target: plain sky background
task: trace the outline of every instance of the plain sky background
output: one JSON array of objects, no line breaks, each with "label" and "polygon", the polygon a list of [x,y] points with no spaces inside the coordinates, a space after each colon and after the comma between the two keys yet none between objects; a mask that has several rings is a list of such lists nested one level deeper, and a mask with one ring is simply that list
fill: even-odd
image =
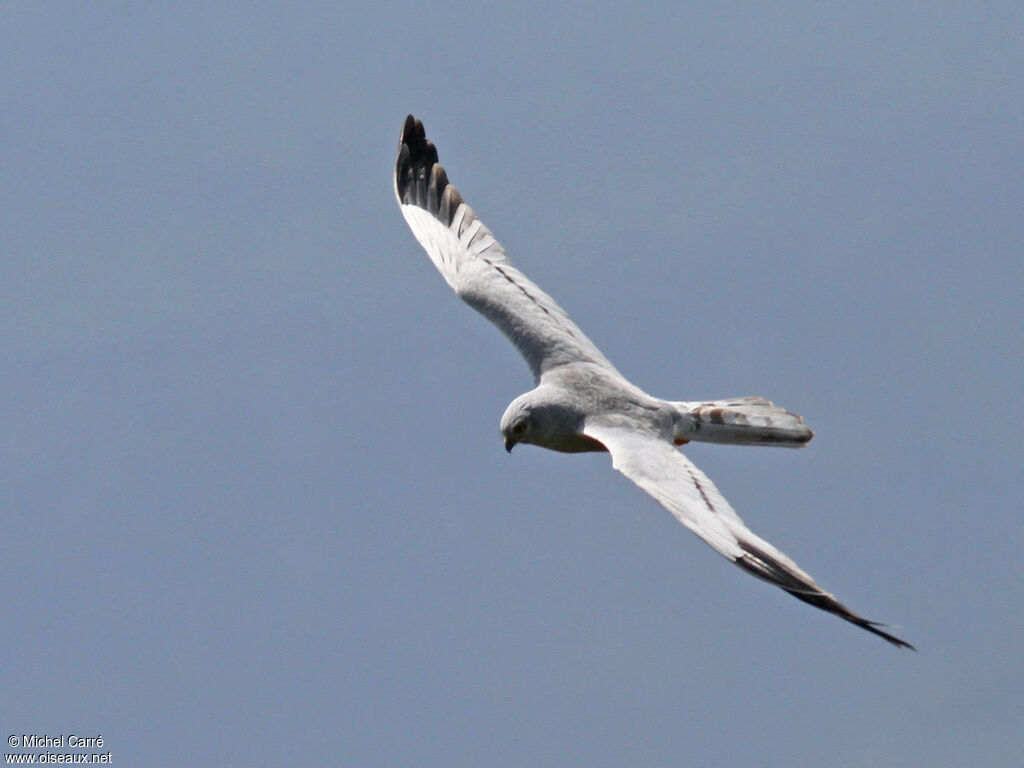
[{"label": "plain sky background", "polygon": [[[101,734],[118,765],[561,766],[1013,766],[1024,749],[1021,388],[1024,377],[1024,14],[1020,3],[281,3],[4,2],[0,10],[0,464],[2,624],[0,631],[0,731],[8,734]],[[920,652],[902,652],[731,567],[596,455],[566,456],[526,447],[506,456],[497,429],[502,410],[532,382],[514,348],[450,292],[404,224],[390,187],[396,142],[406,112],[422,118],[452,179],[525,273],[556,298],[621,370],[651,394],[680,399],[762,394],[804,415],[818,435],[803,452],[693,445],[688,450],[754,530],[784,550],[856,612],[894,625]]]}]

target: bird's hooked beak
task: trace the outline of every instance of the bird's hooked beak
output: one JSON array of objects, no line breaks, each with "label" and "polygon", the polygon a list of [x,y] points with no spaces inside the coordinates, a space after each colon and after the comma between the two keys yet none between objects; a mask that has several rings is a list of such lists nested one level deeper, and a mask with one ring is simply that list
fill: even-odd
[{"label": "bird's hooked beak", "polygon": [[510,453],[518,441],[517,439],[511,436],[506,436],[504,439],[504,443],[506,451]]}]

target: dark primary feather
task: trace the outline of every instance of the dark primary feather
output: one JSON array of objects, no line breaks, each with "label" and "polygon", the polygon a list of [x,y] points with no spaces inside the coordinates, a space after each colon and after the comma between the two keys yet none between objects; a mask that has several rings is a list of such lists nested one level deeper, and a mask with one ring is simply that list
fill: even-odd
[{"label": "dark primary feather", "polygon": [[438,153],[433,143],[426,139],[422,122],[408,114],[403,128],[396,165],[395,178],[396,190],[399,200],[404,204],[413,204],[428,211],[446,225],[450,225],[457,209],[463,201],[456,188],[449,183],[445,169],[438,164]]},{"label": "dark primary feather", "polygon": [[795,597],[813,606],[831,613],[883,638],[897,647],[903,647],[915,650],[914,646],[880,629],[881,624],[865,619],[847,608],[828,593],[813,584],[809,584],[785,565],[758,548],[741,539],[737,542],[746,554],[736,559],[735,563],[754,575],[778,586]]}]

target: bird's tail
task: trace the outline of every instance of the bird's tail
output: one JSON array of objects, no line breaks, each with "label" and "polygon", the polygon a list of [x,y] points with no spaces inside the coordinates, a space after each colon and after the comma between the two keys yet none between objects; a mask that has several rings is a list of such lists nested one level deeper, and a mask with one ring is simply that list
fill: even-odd
[{"label": "bird's tail", "polygon": [[699,402],[672,402],[684,418],[680,419],[676,441],[678,445],[690,440],[739,445],[767,445],[798,448],[803,447],[815,434],[804,423],[802,417],[777,406],[765,398],[754,396]]}]

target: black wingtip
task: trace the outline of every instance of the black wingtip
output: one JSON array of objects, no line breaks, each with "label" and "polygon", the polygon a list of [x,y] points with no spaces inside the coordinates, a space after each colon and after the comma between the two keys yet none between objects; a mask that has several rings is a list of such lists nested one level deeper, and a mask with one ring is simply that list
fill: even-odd
[{"label": "black wingtip", "polygon": [[438,163],[438,154],[435,146],[426,137],[422,122],[410,114],[405,119],[399,144],[395,173],[395,189],[400,203],[418,205],[449,225],[459,205],[463,202],[457,190],[449,183],[446,172]]},{"label": "black wingtip", "polygon": [[781,562],[763,550],[741,539],[738,543],[745,553],[735,560],[736,564],[756,576],[781,588],[798,599],[815,607],[833,614],[882,638],[894,646],[916,651],[916,647],[879,628],[887,625],[865,619],[847,608],[833,596],[820,588],[804,574],[794,572],[792,568]]},{"label": "black wingtip", "polygon": [[432,142],[426,139],[424,125],[410,113],[404,123],[399,147],[407,146],[409,150],[409,163],[414,166],[423,166],[428,169],[439,161],[437,151]]},{"label": "black wingtip", "polygon": [[891,644],[899,648],[906,648],[916,652],[916,648],[909,643],[881,629],[885,624],[879,622],[868,620],[851,611],[827,593],[812,593],[784,588],[785,591],[798,599],[835,615],[884,639]]},{"label": "black wingtip", "polygon": [[421,131],[422,131],[422,123],[415,118],[412,114],[408,114],[405,120],[401,140],[402,144],[406,142],[408,137],[412,134],[416,127],[419,122]]}]

